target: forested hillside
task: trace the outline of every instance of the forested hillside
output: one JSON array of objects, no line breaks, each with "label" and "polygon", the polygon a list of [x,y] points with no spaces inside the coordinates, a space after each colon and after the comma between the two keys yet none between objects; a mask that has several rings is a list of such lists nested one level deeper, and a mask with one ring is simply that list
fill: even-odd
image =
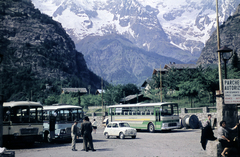
[{"label": "forested hillside", "polygon": [[[75,46],[73,42],[62,27],[60,23],[52,20],[52,18],[42,13],[34,7],[30,0],[0,0],[0,53],[3,54],[3,61],[1,64],[1,89],[6,101],[15,100],[26,100],[41,101],[43,104],[49,95],[59,95],[61,92],[61,87],[77,87],[86,88],[91,84],[91,90],[93,91],[101,87],[101,79],[88,69],[82,54],[76,51]],[[46,90],[46,84],[51,88]]]}]

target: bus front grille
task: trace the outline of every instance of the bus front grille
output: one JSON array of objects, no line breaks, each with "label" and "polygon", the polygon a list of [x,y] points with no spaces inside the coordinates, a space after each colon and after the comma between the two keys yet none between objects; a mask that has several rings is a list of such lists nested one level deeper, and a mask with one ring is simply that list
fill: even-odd
[{"label": "bus front grille", "polygon": [[67,134],[71,134],[71,128],[67,128],[65,129],[66,133]]},{"label": "bus front grille", "polygon": [[38,133],[38,128],[24,128],[20,129],[21,134],[24,135],[31,135],[29,134],[33,135],[37,135]]},{"label": "bus front grille", "polygon": [[169,123],[168,126],[169,127],[173,126],[177,126],[177,123]]}]

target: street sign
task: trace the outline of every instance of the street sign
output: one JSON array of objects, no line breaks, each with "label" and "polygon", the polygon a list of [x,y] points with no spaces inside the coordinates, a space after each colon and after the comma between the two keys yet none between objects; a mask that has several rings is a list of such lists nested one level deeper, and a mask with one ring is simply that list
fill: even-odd
[{"label": "street sign", "polygon": [[240,79],[225,79],[223,80],[224,92],[224,103],[227,104],[240,104]]}]

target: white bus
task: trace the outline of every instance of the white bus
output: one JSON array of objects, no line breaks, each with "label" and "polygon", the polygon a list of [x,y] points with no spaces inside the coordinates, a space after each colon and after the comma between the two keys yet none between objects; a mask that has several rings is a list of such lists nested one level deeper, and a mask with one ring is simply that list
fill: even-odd
[{"label": "white bus", "polygon": [[8,145],[11,143],[23,143],[31,145],[32,144],[36,141],[40,141],[42,139],[43,129],[42,111],[43,107],[42,106],[39,102],[21,101],[13,101],[11,102],[4,102],[3,105],[3,143],[4,145]]},{"label": "white bus", "polygon": [[71,140],[71,127],[74,122],[74,120],[78,120],[78,125],[79,127],[83,119],[83,114],[82,107],[72,105],[64,104],[54,104],[50,106],[43,106],[43,120],[44,132],[44,140],[48,142],[52,142],[54,140]]},{"label": "white bus", "polygon": [[129,123],[131,127],[138,129],[146,129],[150,132],[154,132],[156,130],[166,130],[177,129],[181,127],[179,120],[178,105],[177,103],[165,102],[163,103],[150,103],[140,104],[142,103],[136,104],[125,104],[115,105],[109,106],[109,117],[110,121],[125,121]]}]

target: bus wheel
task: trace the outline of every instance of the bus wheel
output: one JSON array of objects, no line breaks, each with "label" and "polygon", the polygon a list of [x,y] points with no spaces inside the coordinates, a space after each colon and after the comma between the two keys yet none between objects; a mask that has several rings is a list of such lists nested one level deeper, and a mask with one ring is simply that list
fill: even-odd
[{"label": "bus wheel", "polygon": [[48,142],[48,135],[49,133],[48,132],[44,132],[44,134],[43,138],[44,142]]},{"label": "bus wheel", "polygon": [[132,139],[135,139],[136,137],[137,136],[132,136]]},{"label": "bus wheel", "polygon": [[47,142],[52,143],[53,143],[53,139],[51,137],[50,139],[50,134],[48,134],[47,138]]},{"label": "bus wheel", "polygon": [[148,131],[152,133],[156,132],[155,131],[154,125],[151,123],[148,125]]},{"label": "bus wheel", "polygon": [[121,132],[119,135],[120,140],[121,139],[124,139],[125,137],[123,133]]}]

